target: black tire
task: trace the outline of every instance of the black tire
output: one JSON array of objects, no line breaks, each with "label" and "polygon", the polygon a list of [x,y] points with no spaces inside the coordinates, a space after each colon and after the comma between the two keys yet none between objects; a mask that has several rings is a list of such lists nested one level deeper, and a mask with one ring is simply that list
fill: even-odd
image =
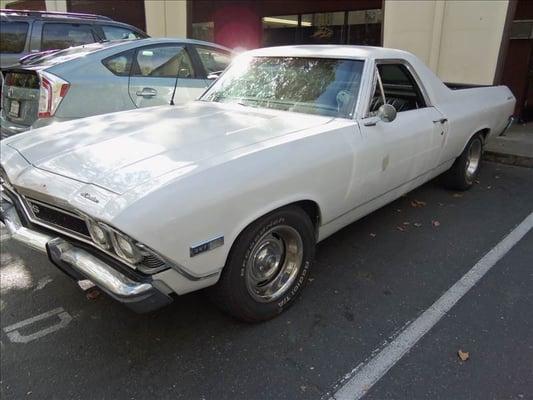
[{"label": "black tire", "polygon": [[[463,191],[469,189],[475,182],[479,173],[483,151],[483,138],[481,134],[475,134],[470,140],[461,154],[455,161],[451,168],[443,175],[443,182],[446,187],[453,190],[459,190]],[[478,150],[479,152],[479,157],[476,162],[475,160]],[[475,168],[471,167],[475,164]]]},{"label": "black tire", "polygon": [[[270,319],[278,315],[288,308],[300,294],[306,282],[310,267],[314,259],[315,247],[315,229],[308,215],[301,208],[294,206],[289,206],[265,215],[248,226],[238,237],[234,243],[219,281],[211,290],[211,297],[217,306],[237,319],[248,322],[257,322]],[[253,286],[251,276],[255,276],[252,271],[260,271],[256,265],[278,266],[271,269],[272,273],[272,282],[278,278],[282,282],[281,276],[288,276],[286,271],[294,271],[291,276],[279,289],[281,294],[272,300],[256,299],[261,296],[255,292],[255,288],[261,289],[261,285]],[[275,264],[261,264],[258,260],[271,259],[267,258],[260,258],[260,249],[264,249],[270,236],[283,244],[283,240],[273,236],[275,232],[288,232],[290,240],[294,240],[301,244],[301,251],[291,253],[291,249],[295,249],[299,246],[278,247],[283,249],[284,253]],[[299,259],[301,253],[301,263],[291,262],[292,258]],[[293,264],[300,267],[292,269]],[[301,242],[295,233],[299,235]]]}]

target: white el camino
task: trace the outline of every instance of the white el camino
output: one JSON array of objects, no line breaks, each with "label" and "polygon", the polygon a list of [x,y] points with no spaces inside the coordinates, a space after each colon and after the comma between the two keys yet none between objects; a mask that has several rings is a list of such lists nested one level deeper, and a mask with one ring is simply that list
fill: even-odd
[{"label": "white el camino", "polygon": [[400,50],[350,46],[290,46],[255,50],[242,54],[200,99],[185,106],[163,106],[98,116],[54,125],[8,138],[1,143],[2,219],[13,238],[43,252],[61,270],[85,286],[92,284],[139,312],[148,311],[171,302],[176,296],[211,286],[214,301],[233,316],[248,321],[266,320],[288,308],[302,291],[311,267],[317,242],[438,175],[452,188],[465,190],[473,184],[479,169],[484,143],[488,136],[501,134],[511,122],[515,99],[507,87],[481,87],[453,90],[444,85],[416,56]]}]

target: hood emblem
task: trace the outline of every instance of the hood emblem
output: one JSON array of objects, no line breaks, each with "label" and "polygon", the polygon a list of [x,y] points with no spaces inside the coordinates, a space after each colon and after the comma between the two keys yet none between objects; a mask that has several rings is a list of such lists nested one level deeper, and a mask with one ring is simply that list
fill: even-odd
[{"label": "hood emblem", "polygon": [[99,203],[99,199],[87,192],[83,192],[83,193],[79,194],[86,199],[91,201],[95,203]]}]

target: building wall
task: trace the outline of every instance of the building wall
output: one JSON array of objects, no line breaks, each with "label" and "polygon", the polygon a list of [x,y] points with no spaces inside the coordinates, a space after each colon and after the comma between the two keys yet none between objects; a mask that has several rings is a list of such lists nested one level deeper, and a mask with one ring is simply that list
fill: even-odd
[{"label": "building wall", "polygon": [[67,1],[65,0],[46,0],[46,10],[48,11],[67,12]]},{"label": "building wall", "polygon": [[472,0],[468,1],[456,0],[441,1],[437,0],[407,0],[401,1],[385,0],[384,31],[384,46],[403,49],[414,53],[424,61],[443,81],[459,83],[493,84],[503,33],[509,0]]},{"label": "building wall", "polygon": [[97,0],[67,0],[66,3],[67,7],[67,11],[72,12],[86,13],[106,16],[116,21],[123,22],[134,26],[144,31],[146,30],[145,20],[144,0],[111,0],[107,1]]},{"label": "building wall", "polygon": [[187,4],[185,0],[145,0],[144,4],[146,20],[146,31],[150,36],[157,37],[187,37]]}]

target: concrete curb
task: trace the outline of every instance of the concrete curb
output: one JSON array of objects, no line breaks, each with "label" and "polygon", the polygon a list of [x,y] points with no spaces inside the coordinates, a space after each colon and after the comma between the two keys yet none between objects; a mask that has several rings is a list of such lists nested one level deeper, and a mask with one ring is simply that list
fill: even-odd
[{"label": "concrete curb", "polygon": [[529,168],[533,168],[533,158],[529,157],[510,154],[493,152],[491,151],[485,151],[483,156],[486,161],[490,161],[499,163],[504,164],[525,167]]}]

